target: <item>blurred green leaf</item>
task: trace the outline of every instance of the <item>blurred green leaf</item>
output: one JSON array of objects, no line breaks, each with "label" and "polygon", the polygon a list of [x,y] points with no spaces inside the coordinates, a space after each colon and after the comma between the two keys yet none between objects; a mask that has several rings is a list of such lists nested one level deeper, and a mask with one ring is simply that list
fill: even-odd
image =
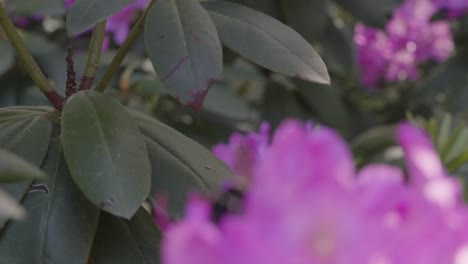
[{"label": "blurred green leaf", "polygon": [[283,11],[286,23],[294,29],[306,39],[310,41],[318,40],[325,29],[328,19],[328,0],[279,0]]},{"label": "blurred green leaf", "polygon": [[347,0],[335,0],[338,4],[342,6],[345,10],[349,12],[359,20],[370,26],[381,28],[384,28],[388,19],[392,16],[393,10],[401,4],[403,0],[382,0],[378,1],[372,0],[355,0],[351,1]]},{"label": "blurred green leaf", "polygon": [[338,130],[341,134],[345,136],[349,134],[349,117],[346,109],[340,99],[337,87],[317,84],[301,81],[300,80],[296,82],[299,93],[307,104],[314,109],[317,114],[320,121]]},{"label": "blurred green leaf", "polygon": [[14,62],[15,56],[15,52],[9,41],[4,39],[0,39],[0,76],[4,74],[6,71],[10,69]]},{"label": "blurred green leaf", "polygon": [[23,200],[23,204],[29,216],[23,221],[12,222],[3,229],[0,238],[0,253],[2,262],[9,263],[87,263],[88,258],[98,221],[99,209],[93,206],[82,194],[73,182],[68,172],[66,164],[61,153],[59,138],[54,138],[51,143],[43,168],[50,176],[45,180],[39,180],[34,182]]},{"label": "blurred green leaf", "polygon": [[208,10],[218,30],[219,35],[224,45],[250,60],[266,68],[291,76],[314,82],[323,83],[329,83],[330,81],[326,67],[321,58],[307,41],[295,31],[273,18],[249,8],[232,3],[220,1],[207,1],[202,3],[204,7]]},{"label": "blurred green leaf", "polygon": [[[53,42],[49,40],[44,36],[46,35],[31,32],[27,31],[21,32],[22,34],[22,38],[29,51],[30,51],[32,55],[41,55],[48,54],[52,52],[57,52],[58,50],[58,46]],[[62,57],[63,61],[64,57]]]},{"label": "blurred green leaf", "polygon": [[264,99],[263,97],[262,114],[263,120],[267,121],[271,124],[272,128],[276,128],[281,122],[287,118],[308,119],[312,119],[312,116],[308,116],[303,110],[301,106],[298,101],[294,95],[293,91],[287,89],[281,85],[275,82],[269,82],[265,90]]},{"label": "blurred green leaf", "polygon": [[458,56],[448,60],[444,63],[438,64],[430,74],[426,78],[423,84],[419,89],[414,96],[415,102],[419,102],[433,104],[434,102],[434,97],[438,94],[447,94],[449,97],[446,103],[447,107],[451,110],[460,111],[466,108],[466,100],[468,100],[468,93],[466,88],[468,87],[468,65],[466,56]]},{"label": "blurred green leaf", "polygon": [[278,19],[280,19],[281,15],[281,10],[279,2],[276,0],[227,0],[256,10]]},{"label": "blurred green leaf", "polygon": [[214,156],[214,154],[197,143],[179,132],[157,120],[151,118],[143,114],[130,110],[130,112],[138,122],[141,131],[145,137],[152,166],[152,194],[159,194],[168,195],[169,205],[171,215],[180,215],[186,201],[186,196],[189,191],[196,189],[201,191],[205,191],[219,187],[219,184],[230,177],[232,173],[225,164]]},{"label": "blurred green leaf", "polygon": [[221,79],[222,69],[222,48],[215,27],[208,14],[196,0],[158,0],[151,8],[146,20],[145,31],[145,42],[148,55],[158,75],[165,86],[178,100],[197,109],[201,107],[204,98],[213,81]]},{"label": "blurred green leaf", "polygon": [[0,182],[3,183],[19,181],[24,180],[31,180],[37,178],[45,178],[46,174],[37,167],[18,156],[6,150],[0,149]]},{"label": "blurred green leaf", "polygon": [[[53,108],[45,107],[9,107],[0,109],[0,147],[10,151],[36,166],[41,166],[47,151],[51,135],[52,127],[50,121],[44,117]],[[7,184],[0,185],[6,191],[16,200],[21,200],[28,189],[31,181],[26,181],[21,183]],[[0,219],[0,229],[4,225],[6,221]]]},{"label": "blurred green leaf", "polygon": [[8,194],[2,190],[0,190],[0,218],[3,222],[4,221],[10,218],[17,219],[23,219],[26,214],[26,213],[22,207],[11,197]]},{"label": "blurred green leaf", "polygon": [[160,263],[160,258],[159,254],[161,239],[161,233],[157,228],[151,216],[141,207],[132,218],[131,220],[125,220],[103,212],[100,217],[98,229],[94,242],[91,255],[91,259],[92,263],[101,264],[156,264]]},{"label": "blurred green leaf", "polygon": [[321,46],[323,50],[323,58],[329,71],[334,71],[344,76],[351,76],[355,73],[357,68],[356,61],[356,52],[352,37],[352,33],[341,20],[333,21],[332,21],[331,17],[321,38]]},{"label": "blurred green leaf", "polygon": [[238,96],[227,87],[219,83],[215,83],[210,91],[207,96],[203,105],[203,110],[212,114],[219,116],[220,118],[233,120],[238,121],[245,121],[252,120],[255,115],[253,111],[249,106],[242,98]]},{"label": "blurred green leaf", "polygon": [[352,150],[356,157],[360,158],[362,162],[369,158],[371,158],[381,152],[387,148],[391,146],[396,145],[396,126],[392,125],[381,125],[367,130],[356,137],[351,141],[351,146]]},{"label": "blurred green leaf", "polygon": [[59,16],[64,14],[65,10],[64,1],[62,0],[33,0],[35,1],[27,0],[16,0],[12,1],[8,1],[7,8],[19,16],[25,16],[23,17],[32,16],[44,16],[48,15],[53,16]]},{"label": "blurred green leaf", "polygon": [[69,10],[67,15],[66,24],[69,35],[73,35],[77,34],[81,32],[112,15],[116,13],[128,5],[134,2],[134,0],[113,0],[111,3],[107,0],[76,0]]},{"label": "blurred green leaf", "polygon": [[68,101],[63,110],[62,125],[62,136],[65,158],[70,169],[71,174],[74,180],[86,197],[102,209],[116,215],[130,219],[149,193],[151,168],[144,140],[134,120],[118,102],[111,98],[95,91],[87,91],[74,94]]}]

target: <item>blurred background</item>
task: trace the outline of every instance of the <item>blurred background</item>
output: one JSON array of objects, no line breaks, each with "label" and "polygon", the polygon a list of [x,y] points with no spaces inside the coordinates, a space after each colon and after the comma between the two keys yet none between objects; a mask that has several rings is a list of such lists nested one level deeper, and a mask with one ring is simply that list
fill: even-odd
[{"label": "blurred background", "polygon": [[[246,132],[256,130],[262,121],[268,121],[274,128],[287,118],[306,120],[332,127],[351,143],[359,167],[371,161],[382,160],[399,164],[399,154],[394,148],[393,130],[396,123],[408,118],[428,128],[446,163],[450,164],[453,172],[462,173],[464,163],[468,158],[464,150],[468,144],[468,132],[465,128],[465,120],[468,116],[468,61],[467,57],[468,19],[464,12],[455,15],[444,8],[428,11],[430,17],[424,23],[429,24],[442,22],[449,27],[453,46],[443,58],[418,60],[416,77],[399,69],[393,78],[388,73],[370,85],[366,77],[383,50],[372,51],[374,41],[382,34],[385,41],[392,37],[389,22],[397,18],[398,10],[408,2],[427,2],[432,0],[237,0],[236,2],[272,16],[293,28],[312,44],[326,63],[332,81],[331,85],[319,85],[284,76],[261,68],[229,50],[224,50],[224,77],[212,86],[200,111],[196,113],[190,108],[180,104],[165,91],[145,54],[143,35],[135,44],[106,92],[119,100],[125,105],[151,115],[175,128],[208,148],[219,142],[226,141],[233,131]],[[67,36],[64,25],[64,17],[67,9],[63,0],[0,0],[5,4],[18,27],[26,43],[44,71],[54,83],[57,90],[64,94],[66,75],[66,43]],[[0,30],[0,107],[16,105],[41,105],[48,104],[47,100],[34,85],[24,70],[4,34]],[[90,32],[84,32],[73,39],[75,67],[78,80],[84,68],[87,47],[91,36]],[[98,76],[104,71],[121,43],[115,31],[109,31]],[[142,10],[136,8],[131,10],[129,23],[120,25],[129,29]],[[407,41],[402,51],[409,52],[422,48],[414,45]],[[416,13],[408,16],[411,21],[418,19],[420,7],[413,7]],[[437,35],[425,36],[425,42],[436,42]],[[389,70],[393,63],[386,61],[384,67]],[[385,60],[396,58],[396,53],[391,53]],[[407,31],[405,37],[411,39],[412,31]]]}]

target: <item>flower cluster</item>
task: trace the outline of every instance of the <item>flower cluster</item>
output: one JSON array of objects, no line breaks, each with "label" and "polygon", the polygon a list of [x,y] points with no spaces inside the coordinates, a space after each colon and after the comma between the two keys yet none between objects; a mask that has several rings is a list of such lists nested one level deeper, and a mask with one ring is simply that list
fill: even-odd
[{"label": "flower cluster", "polygon": [[[134,20],[134,14],[136,10],[144,10],[148,4],[150,0],[135,0],[134,3],[126,7],[117,13],[107,19],[106,31],[112,33],[114,41],[118,44],[122,44],[125,40],[130,30],[130,26]],[[70,8],[75,1],[76,0],[65,0],[65,4],[67,8]]]},{"label": "flower cluster", "polygon": [[370,28],[360,23],[356,25],[354,40],[357,45],[358,51],[358,62],[361,67],[362,73],[361,82],[371,89],[375,89],[382,79],[389,82],[403,79],[414,80],[419,77],[418,65],[432,60],[439,61],[443,61],[447,59],[453,50],[454,46],[452,34],[449,22],[445,21],[431,21],[432,16],[441,8],[430,0],[407,0],[398,8],[394,12],[391,19],[386,26],[385,31]]},{"label": "flower cluster", "polygon": [[464,15],[467,11],[468,13],[468,1],[464,0],[433,0],[434,3],[441,8],[446,10],[450,13],[448,13],[449,17],[458,17]]},{"label": "flower cluster", "polygon": [[[344,141],[332,130],[325,127],[311,127],[292,120],[284,122],[274,135],[271,144],[264,145],[264,139],[257,141],[263,133],[245,136],[235,136],[228,146],[222,146],[222,158],[233,164],[245,164],[245,147],[250,148],[247,152],[258,154],[246,156],[253,158],[249,164],[252,174],[242,201],[243,208],[241,212],[224,214],[219,221],[212,221],[213,207],[208,201],[194,195],[189,199],[184,219],[171,224],[166,230],[162,247],[162,259],[164,264],[248,264],[267,263],[271,264],[352,263],[366,264],[419,263],[423,264],[440,263],[468,264],[468,222],[467,208],[462,201],[459,184],[454,178],[447,175],[428,136],[418,128],[404,122],[397,129],[397,138],[404,151],[407,167],[407,175],[398,167],[382,164],[369,165],[356,172],[350,151]],[[262,150],[254,150],[257,145]]]}]

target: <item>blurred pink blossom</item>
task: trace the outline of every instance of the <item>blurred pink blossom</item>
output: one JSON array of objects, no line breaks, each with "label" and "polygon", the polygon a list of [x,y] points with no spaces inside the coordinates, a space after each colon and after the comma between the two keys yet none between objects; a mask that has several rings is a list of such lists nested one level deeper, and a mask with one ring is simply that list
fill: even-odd
[{"label": "blurred pink blossom", "polygon": [[[118,44],[122,44],[125,40],[130,30],[131,26],[135,19],[134,15],[136,11],[144,10],[149,2],[149,0],[135,0],[133,4],[129,5],[112,16],[108,18],[106,27],[106,31],[112,33],[114,41]],[[65,0],[65,7],[70,8],[76,0]]]},{"label": "blurred pink blossom", "polygon": [[406,0],[403,4],[395,10],[390,21],[386,25],[385,31],[369,28],[361,24],[357,24],[355,28],[355,35],[354,39],[358,49],[358,62],[361,67],[361,82],[371,90],[375,90],[378,86],[379,82],[383,80],[390,82],[400,80],[416,80],[419,76],[419,65],[427,62],[431,60],[438,61],[443,61],[447,59],[454,50],[453,38],[450,25],[447,21],[431,21],[432,16],[438,11],[439,7],[430,0]]},{"label": "blurred pink blossom", "polygon": [[398,167],[382,164],[369,165],[355,172],[350,150],[342,139],[333,131],[324,127],[309,127],[296,121],[286,121],[275,133],[272,141],[263,151],[261,156],[256,156],[251,162],[256,164],[250,184],[245,192],[244,209],[241,214],[227,213],[218,223],[211,220],[212,208],[210,202],[194,195],[188,201],[185,218],[172,224],[165,233],[162,249],[163,264],[205,263],[210,264],[254,264],[258,263],[281,264],[306,264],[313,263],[342,264],[364,263],[413,264],[468,263],[468,245],[467,208],[462,202],[459,183],[446,173],[428,136],[421,129],[404,122],[397,129],[397,138],[403,149],[408,169],[409,183],[404,178],[403,171]]},{"label": "blurred pink blossom", "polygon": [[254,167],[261,156],[264,150],[268,146],[269,138],[269,133],[270,127],[268,123],[262,123],[259,133],[250,133],[244,136],[238,133],[234,133],[230,138],[228,144],[218,144],[213,149],[214,154],[220,159],[224,161],[238,176],[242,176],[250,179],[253,173]]}]

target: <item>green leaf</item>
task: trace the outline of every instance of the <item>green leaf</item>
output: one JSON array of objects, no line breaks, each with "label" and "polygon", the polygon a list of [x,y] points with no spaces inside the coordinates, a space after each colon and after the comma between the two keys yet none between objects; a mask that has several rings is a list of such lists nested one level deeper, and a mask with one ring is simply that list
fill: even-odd
[{"label": "green leaf", "polygon": [[5,192],[2,190],[0,190],[0,219],[6,220],[10,218],[17,219],[23,219],[26,214],[26,213],[22,207],[12,198]]},{"label": "green leaf", "polygon": [[6,108],[0,109],[0,147],[4,148],[18,155],[37,166],[40,166],[47,150],[51,134],[51,125],[45,116],[51,108],[47,107],[10,107]]},{"label": "green leaf", "polygon": [[370,129],[362,133],[356,137],[351,141],[351,146],[352,150],[355,155],[363,160],[373,157],[387,148],[391,146],[396,145],[396,127],[393,125],[387,125],[383,126],[378,126]]},{"label": "green leaf", "polygon": [[354,44],[352,30],[347,25],[334,22],[331,17],[321,38],[321,46],[323,50],[322,56],[329,70],[330,71],[334,71],[344,76],[349,76],[355,74],[356,70],[360,68],[356,64],[356,48]]},{"label": "green leaf", "polygon": [[310,83],[298,80],[296,83],[299,90],[299,93],[304,100],[318,115],[320,121],[327,125],[331,126],[339,131],[344,137],[348,134],[350,126],[348,113],[340,99],[337,87],[334,86],[330,87],[318,84]]},{"label": "green leaf", "polygon": [[4,74],[6,71],[10,69],[14,62],[14,55],[15,53],[13,48],[8,40],[4,39],[0,39],[0,59],[1,57],[0,64],[0,76]]},{"label": "green leaf", "polygon": [[135,1],[133,0],[115,0],[111,1],[105,0],[77,0],[71,7],[68,12],[66,23],[67,28],[69,35],[74,35],[83,31],[97,23],[116,13],[125,7],[129,5]]},{"label": "green leaf", "polygon": [[129,218],[133,215],[147,196],[150,190],[151,168],[144,140],[135,122],[125,109],[117,101],[103,94],[94,91],[78,92],[70,98],[64,108],[62,120],[62,138],[65,157],[71,173],[72,177],[86,197],[102,209],[116,215]]},{"label": "green leaf", "polygon": [[297,99],[292,91],[290,91],[278,83],[271,81],[267,83],[263,98],[262,111],[262,119],[267,121],[271,124],[272,128],[278,127],[282,122],[284,120],[288,118],[294,118],[303,120],[306,119],[311,119],[303,110]]},{"label": "green leaf", "polygon": [[7,8],[12,11],[16,15],[24,17],[33,16],[60,16],[64,14],[65,10],[64,1],[62,0],[36,0],[32,1],[28,0],[17,0],[8,2]]},{"label": "green leaf", "polygon": [[23,205],[27,211],[28,217],[23,221],[12,222],[5,227],[1,234],[0,241],[0,255],[3,263],[87,263],[98,221],[99,209],[93,206],[82,194],[73,182],[68,172],[67,167],[60,149],[59,139],[55,138],[51,144],[43,168],[50,176],[45,180],[39,180],[34,183],[23,201]]},{"label": "green leaf", "polygon": [[336,2],[358,19],[368,25],[381,28],[385,28],[384,27],[387,21],[391,16],[395,8],[402,4],[402,0],[382,0],[378,1],[370,0],[336,0]]},{"label": "green leaf", "polygon": [[310,41],[317,40],[323,32],[327,24],[328,18],[328,0],[279,0],[281,6],[284,13],[286,23],[294,29],[300,34]]},{"label": "green leaf", "polygon": [[271,17],[256,11],[240,5],[232,3],[220,1],[207,1],[202,3],[204,7],[208,10],[218,30],[218,33],[223,44],[250,60],[268,69],[291,76],[314,82],[328,84],[330,80],[326,67],[322,60],[309,43],[299,34],[287,26]]},{"label": "green leaf", "polygon": [[2,183],[19,181],[24,180],[31,180],[37,178],[45,178],[46,174],[39,169],[39,168],[19,157],[6,150],[0,149],[0,182]]},{"label": "green leaf", "polygon": [[112,264],[116,263],[127,264],[158,264],[160,259],[159,255],[161,238],[161,233],[157,228],[151,216],[141,207],[131,220],[125,220],[106,213],[102,213],[100,219],[98,229],[93,246],[91,257],[93,263],[100,264]]},{"label": "green leaf", "polygon": [[200,191],[205,191],[219,187],[220,183],[232,175],[232,173],[223,162],[218,159],[208,150],[194,141],[168,126],[159,121],[132,110],[130,110],[132,114],[138,122],[140,129],[146,139],[151,163],[153,168],[152,179],[152,194],[163,194],[168,195],[169,203],[169,211],[172,216],[180,216],[186,200],[186,196],[188,192],[196,189]]},{"label": "green leaf", "polygon": [[254,119],[254,112],[249,106],[241,97],[237,95],[232,91],[225,85],[215,83],[212,88],[210,92],[207,96],[205,101],[203,105],[203,110],[211,114],[219,116],[224,120],[228,119],[232,120],[241,121],[248,121]]},{"label": "green leaf", "polygon": [[281,17],[281,7],[277,0],[271,1],[273,0],[229,0],[227,1],[234,2],[243,6],[247,6],[248,7],[256,10],[278,19]]},{"label": "green leaf", "polygon": [[[51,122],[44,116],[54,109],[47,107],[9,107],[0,109],[0,147],[10,151],[36,166],[40,167],[47,152],[52,130]],[[26,181],[21,183],[7,184],[0,185],[5,190],[16,200],[21,200],[28,189],[31,181]],[[0,220],[0,229],[5,224],[5,220]]]},{"label": "green leaf", "polygon": [[[55,43],[48,39],[46,35],[41,34],[28,31],[22,31],[21,34],[23,40],[26,46],[33,56],[42,56],[46,55],[46,56],[53,52],[59,53],[59,48]],[[66,66],[66,62],[62,65]],[[49,55],[48,58],[50,58]]]},{"label": "green leaf", "polygon": [[200,5],[197,0],[158,0],[151,8],[146,20],[145,31],[145,44],[148,55],[158,75],[163,83],[174,96],[183,103],[199,109],[209,88],[214,80],[221,79],[222,69],[222,50],[216,29],[208,14]]}]

